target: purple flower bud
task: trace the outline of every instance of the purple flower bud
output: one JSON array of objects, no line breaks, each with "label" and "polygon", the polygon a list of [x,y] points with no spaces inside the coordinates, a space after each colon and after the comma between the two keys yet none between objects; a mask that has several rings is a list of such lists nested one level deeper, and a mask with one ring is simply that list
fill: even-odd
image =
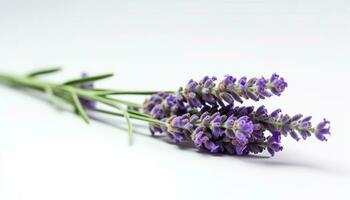
[{"label": "purple flower bud", "polygon": [[180,133],[175,133],[170,136],[172,136],[174,141],[179,143],[185,141],[186,140],[184,135]]},{"label": "purple flower bud", "polygon": [[196,88],[198,84],[198,83],[194,81],[191,79],[186,86],[186,88],[190,91],[194,91]]},{"label": "purple flower bud", "polygon": [[277,118],[279,114],[282,110],[281,109],[277,109],[271,113],[271,117],[273,118]]},{"label": "purple flower bud", "polygon": [[205,135],[203,131],[203,128],[202,127],[198,127],[198,129],[197,127],[193,134],[192,140],[193,140],[195,145],[197,148],[201,147],[203,143],[209,140],[208,136]]},{"label": "purple flower bud", "polygon": [[263,147],[256,144],[249,144],[247,147],[248,151],[255,154],[261,153],[264,149]]},{"label": "purple flower bud", "polygon": [[243,153],[246,148],[245,146],[235,146],[234,149],[235,147],[235,151],[237,155],[243,155]]},{"label": "purple flower bud", "polygon": [[234,97],[232,95],[227,92],[221,92],[219,97],[229,104],[233,104],[234,102]]},{"label": "purple flower bud", "polygon": [[296,114],[298,115],[294,115],[291,119],[292,122],[297,121],[301,119],[303,115],[301,114]]},{"label": "purple flower bud", "polygon": [[176,105],[176,96],[172,95],[167,96],[165,99],[168,107],[169,106],[170,107]]},{"label": "purple flower bud", "polygon": [[211,117],[209,116],[205,116],[202,121],[202,125],[207,126],[209,125],[211,121]]},{"label": "purple flower bud", "polygon": [[238,130],[243,133],[247,136],[251,136],[250,135],[253,131],[254,127],[252,122],[250,121],[248,116],[244,116],[240,117],[237,121],[237,125],[239,129]]},{"label": "purple flower bud", "polygon": [[158,119],[162,119],[163,117],[163,113],[161,105],[155,105],[151,111],[151,114],[154,118]]},{"label": "purple flower bud", "polygon": [[288,85],[284,80],[283,78],[276,74],[273,74],[270,79],[269,83],[267,83],[271,86],[270,87],[272,93],[278,96],[282,95],[281,94],[285,89]]},{"label": "purple flower bud", "polygon": [[297,131],[291,130],[290,132],[290,136],[297,141],[301,140],[300,139],[299,135],[295,132]]},{"label": "purple flower bud", "polygon": [[303,130],[299,130],[300,135],[301,135],[304,140],[311,136],[311,135],[310,131],[302,129]]},{"label": "purple flower bud", "polygon": [[193,124],[189,122],[187,123],[183,126],[183,129],[187,130],[188,132],[192,132],[193,128]]},{"label": "purple flower bud", "polygon": [[330,135],[330,128],[329,126],[330,122],[325,119],[317,125],[315,133],[316,138],[322,141],[327,141],[327,137],[326,139],[325,135]]},{"label": "purple flower bud", "polygon": [[212,119],[211,123],[213,127],[220,127],[221,126],[223,122],[221,117],[218,112],[216,116],[212,116],[213,119]]},{"label": "purple flower bud", "polygon": [[208,79],[204,82],[204,88],[211,88],[215,86],[215,82],[213,82],[217,79],[213,77],[214,78]]},{"label": "purple flower bud", "polygon": [[205,141],[204,144],[205,148],[209,150],[209,151],[213,153],[218,151],[219,150],[219,146],[217,145],[213,142],[209,140]]},{"label": "purple flower bud", "polygon": [[312,116],[308,116],[306,117],[301,121],[303,122],[307,122],[311,120],[312,118]]},{"label": "purple flower bud", "polygon": [[223,136],[225,131],[221,128],[219,127],[213,127],[212,129],[212,133],[215,138],[218,138],[222,136],[222,134]]},{"label": "purple flower bud", "polygon": [[329,124],[331,123],[325,119],[322,119],[324,120],[317,125],[317,129],[322,129],[324,128]]},{"label": "purple flower bud", "polygon": [[257,96],[253,93],[249,91],[246,92],[248,97],[253,100],[256,101],[260,100],[259,99],[258,96]]},{"label": "purple flower bud", "polygon": [[255,113],[256,117],[260,119],[264,119],[268,117],[268,113],[265,107],[266,106],[260,106],[256,111]]},{"label": "purple flower bud", "polygon": [[245,77],[241,77],[243,78],[240,78],[238,82],[239,82],[239,86],[242,92],[245,92],[246,91],[248,86],[247,83],[247,78]]},{"label": "purple flower bud", "polygon": [[189,122],[192,123],[194,123],[200,118],[196,115],[191,115]]},{"label": "purple flower bud", "polygon": [[196,107],[194,108],[201,107],[203,105],[200,100],[200,98],[199,100],[194,92],[190,92],[188,95],[188,100],[191,107]]},{"label": "purple flower bud", "polygon": [[235,100],[241,103],[243,103],[243,101],[241,97],[234,91],[231,91],[230,93]]},{"label": "purple flower bud", "polygon": [[232,127],[233,126],[235,121],[237,120],[236,116],[232,115],[227,119],[226,124],[227,127]]},{"label": "purple flower bud", "polygon": [[234,77],[230,75],[226,75],[224,80],[223,81],[225,87],[227,87],[229,85],[233,85],[235,83],[236,79],[235,77],[234,79]]},{"label": "purple flower bud", "polygon": [[239,131],[235,133],[236,139],[239,143],[244,145],[248,143],[248,139],[246,135],[242,132]]},{"label": "purple flower bud", "polygon": [[277,152],[284,150],[283,149],[283,148],[280,144],[280,140],[277,140],[277,142],[275,137],[269,137],[267,141],[268,146],[267,147],[268,152],[272,155],[270,156],[274,156],[276,151]]}]

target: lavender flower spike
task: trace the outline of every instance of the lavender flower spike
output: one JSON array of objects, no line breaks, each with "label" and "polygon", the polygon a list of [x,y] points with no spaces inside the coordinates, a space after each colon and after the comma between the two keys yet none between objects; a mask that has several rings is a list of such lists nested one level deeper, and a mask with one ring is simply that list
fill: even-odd
[{"label": "lavender flower spike", "polygon": [[216,85],[217,77],[212,77],[206,76],[198,82],[191,80],[188,83],[184,88],[180,88],[179,95],[178,99],[180,103],[186,102],[192,107],[196,108],[200,108],[206,105],[217,105],[224,106],[224,103],[231,104],[235,101],[242,103],[244,99],[251,99],[255,101],[259,101],[260,99],[264,99],[273,95],[273,94],[279,96],[285,89],[287,85],[283,78],[276,74],[273,74],[270,79],[265,79],[264,77],[247,79],[246,77],[243,77],[238,80],[234,77],[230,75],[226,75],[225,78]]},{"label": "lavender flower spike", "polygon": [[[264,126],[268,130],[273,133],[277,133],[286,136],[289,134],[291,137],[297,141],[299,141],[301,136],[304,140],[314,134],[316,138],[322,141],[327,141],[325,134],[326,135],[330,135],[330,122],[325,119],[321,122],[315,127],[313,127],[310,121],[312,117],[308,116],[303,118],[303,115],[299,114],[295,115],[292,117],[286,114],[281,114],[281,110],[277,109],[269,115],[260,116],[255,118],[255,120],[260,121]],[[265,110],[260,112],[267,113],[266,109],[262,106],[257,110]]]},{"label": "lavender flower spike", "polygon": [[278,109],[269,114],[263,105],[256,110],[252,107],[226,106],[221,108],[213,107],[209,109],[205,108],[201,109],[197,114],[186,113],[178,116],[174,115],[166,119],[168,123],[168,127],[162,127],[160,132],[167,132],[172,139],[176,142],[180,142],[189,141],[193,143],[196,148],[206,150],[212,153],[226,153],[238,155],[245,155],[251,153],[260,153],[266,149],[273,157],[276,152],[282,151],[281,140],[281,136],[287,136],[289,135],[297,141],[301,138],[305,139],[314,134],[319,140],[326,141],[325,135],[329,134],[329,121],[325,120],[317,125],[317,127],[313,127],[310,121],[312,117],[303,117],[300,113],[291,117],[286,114],[281,114],[281,110]]}]

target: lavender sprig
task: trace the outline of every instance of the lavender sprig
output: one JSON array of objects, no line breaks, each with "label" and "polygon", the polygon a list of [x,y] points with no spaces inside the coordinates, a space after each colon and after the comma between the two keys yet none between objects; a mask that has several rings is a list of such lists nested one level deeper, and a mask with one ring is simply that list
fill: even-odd
[{"label": "lavender sprig", "polygon": [[[252,106],[234,106],[235,101],[242,103],[244,98],[256,101],[276,95],[280,96],[287,86],[283,78],[274,73],[268,80],[262,77],[248,79],[244,76],[238,80],[232,76],[228,75],[220,82],[216,84],[216,78],[207,76],[198,82],[190,80],[185,88],[181,88],[178,92],[135,91],[100,89],[94,88],[93,83],[112,76],[112,74],[105,74],[94,76],[83,74],[81,78],[67,81],[63,83],[55,83],[45,82],[37,79],[39,76],[57,72],[58,68],[35,71],[25,76],[16,76],[5,74],[0,74],[0,81],[12,85],[28,87],[45,92],[53,99],[60,98],[74,106],[78,114],[88,123],[89,117],[87,111],[94,111],[126,118],[128,126],[130,139],[132,131],[130,120],[134,119],[148,122],[152,133],[165,132],[176,142],[190,142],[195,147],[213,153],[226,153],[238,155],[245,155],[251,153],[257,154],[267,150],[272,156],[283,149],[281,144],[282,136],[286,137],[290,136],[298,142],[301,138],[306,139],[313,135],[321,141],[327,141],[327,137],[330,133],[330,122],[325,119],[316,126],[311,125],[311,117],[304,117],[300,114],[290,116],[286,114],[282,114],[280,108],[268,114],[267,109],[263,106],[256,109]],[[121,98],[112,97],[112,95],[127,95],[153,95],[141,105]],[[97,107],[97,102],[111,107],[117,111],[104,110]]]},{"label": "lavender sprig", "polygon": [[[326,141],[325,135],[330,135],[329,121],[325,120],[314,127],[312,125],[310,121],[311,117],[302,118],[299,114],[291,118],[286,115],[282,115],[276,116],[276,111],[268,115],[262,116],[261,114],[265,108],[260,106],[255,112],[251,107],[226,107],[211,113],[207,111],[200,115],[195,114],[191,115],[187,113],[181,116],[173,116],[167,119],[169,125],[165,131],[177,142],[183,142],[190,138],[197,148],[205,149],[211,152],[231,153],[241,155],[251,153],[260,153],[266,148],[271,155],[282,150],[281,141],[281,136],[290,136],[298,141],[298,133],[305,139],[313,134],[318,139],[322,141]],[[270,132],[267,135],[266,131]]]}]

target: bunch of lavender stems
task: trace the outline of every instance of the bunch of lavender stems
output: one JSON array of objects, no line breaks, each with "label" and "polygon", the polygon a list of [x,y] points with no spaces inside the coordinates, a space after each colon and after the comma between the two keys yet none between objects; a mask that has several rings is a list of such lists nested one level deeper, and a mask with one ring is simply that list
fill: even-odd
[{"label": "bunch of lavender stems", "polygon": [[[269,79],[261,77],[248,79],[244,76],[238,80],[232,76],[228,75],[217,84],[216,77],[205,77],[199,81],[190,80],[186,86],[181,88],[177,91],[136,91],[105,89],[94,88],[93,82],[112,77],[114,74],[106,74],[91,76],[84,74],[80,78],[66,81],[62,83],[53,83],[40,80],[38,77],[60,71],[60,68],[51,68],[37,71],[21,76],[0,73],[0,81],[11,86],[32,88],[46,93],[53,105],[57,105],[60,98],[73,106],[76,112],[87,124],[90,120],[87,111],[93,111],[125,118],[128,128],[129,142],[132,143],[132,128],[131,119],[140,120],[149,123],[152,134],[165,132],[176,142],[190,142],[197,148],[214,153],[226,153],[238,155],[245,155],[251,153],[262,153],[265,149],[272,155],[282,150],[281,137],[289,135],[297,141],[301,138],[306,139],[313,134],[321,141],[327,141],[325,136],[330,134],[329,121],[324,120],[316,126],[312,126],[310,121],[311,117],[304,117],[300,114],[292,116],[282,114],[280,109],[274,111],[269,114],[266,108],[262,106],[257,109],[251,106],[236,106],[235,103],[242,103],[244,99],[250,99],[258,101],[275,95],[279,97],[287,86],[283,78],[274,73]],[[150,96],[141,104],[117,98],[121,95],[143,95]],[[98,108],[95,103],[106,104],[115,110],[109,110]],[[266,130],[270,135],[265,135]]]},{"label": "bunch of lavender stems", "polygon": [[[149,122],[161,125],[162,123],[164,126],[164,122],[154,119],[143,113],[133,110],[128,109],[128,107],[132,107],[141,108],[142,105],[134,102],[128,101],[118,98],[111,98],[110,95],[148,95],[157,93],[157,91],[133,91],[121,90],[103,89],[85,88],[80,86],[85,84],[108,78],[114,76],[111,73],[94,76],[78,78],[57,84],[38,80],[39,75],[40,76],[57,72],[61,70],[61,68],[52,68],[36,71],[23,76],[17,76],[1,73],[0,74],[0,81],[12,86],[20,86],[35,89],[46,93],[50,99],[51,103],[57,106],[58,103],[57,98],[61,99],[72,105],[83,120],[89,125],[90,119],[85,110],[90,110],[125,117],[128,127],[129,138],[130,144],[132,141],[132,126],[130,120],[130,118]],[[99,109],[93,106],[84,106],[83,100],[87,100],[101,103],[110,106],[117,110],[117,112],[111,112],[107,110]]]}]

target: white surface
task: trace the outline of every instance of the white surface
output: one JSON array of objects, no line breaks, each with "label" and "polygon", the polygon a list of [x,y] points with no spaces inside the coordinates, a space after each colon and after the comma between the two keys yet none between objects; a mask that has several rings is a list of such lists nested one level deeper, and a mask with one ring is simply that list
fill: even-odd
[{"label": "white surface", "polygon": [[74,77],[83,70],[95,73],[116,72],[116,79],[99,83],[99,86],[133,89],[175,89],[191,78],[199,78],[206,74],[220,76],[229,73],[239,76],[268,75],[275,71],[285,77],[290,86],[280,98],[275,97],[263,102],[270,110],[280,107],[289,114],[301,113],[314,116],[314,124],[324,117],[331,120],[332,135],[327,143],[322,143],[313,138],[298,143],[289,138],[285,138],[283,151],[273,158],[259,158],[223,156],[211,156],[199,153],[192,149],[181,149],[162,140],[150,137],[147,129],[141,125],[137,127],[134,146],[128,146],[127,137],[123,120],[110,118],[105,119],[113,125],[95,122],[88,126],[72,113],[56,110],[40,99],[0,85],[0,200],[24,199],[163,199],[311,199],[349,199],[349,140],[349,96],[348,89],[350,30],[350,3],[346,1],[213,1],[133,1],[128,3],[121,1],[8,1],[0,0],[0,70],[21,73],[46,65],[63,65],[65,69],[61,76],[47,77],[53,80],[61,80]]}]

